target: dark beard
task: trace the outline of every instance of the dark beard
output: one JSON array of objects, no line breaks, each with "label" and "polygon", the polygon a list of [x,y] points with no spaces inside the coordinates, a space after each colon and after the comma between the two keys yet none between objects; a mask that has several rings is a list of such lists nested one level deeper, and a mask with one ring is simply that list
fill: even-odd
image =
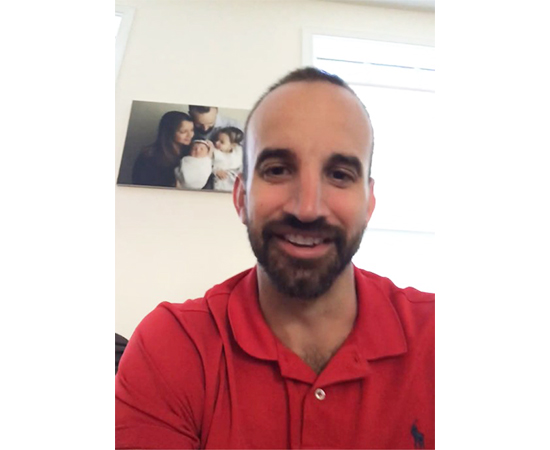
[{"label": "dark beard", "polygon": [[[250,243],[253,251],[259,263],[265,271],[279,292],[289,297],[309,300],[317,298],[327,292],[338,277],[348,265],[358,249],[364,233],[365,227],[348,241],[342,229],[327,224],[325,218],[320,218],[313,222],[306,223],[302,222],[292,215],[288,215],[281,220],[268,222],[261,232],[261,237],[251,231],[252,225],[250,221],[247,229]],[[283,227],[290,227],[297,233],[301,231],[317,231],[330,236],[334,249],[325,256],[317,259],[299,259],[291,257],[279,249],[275,242],[278,234],[274,231]]]}]

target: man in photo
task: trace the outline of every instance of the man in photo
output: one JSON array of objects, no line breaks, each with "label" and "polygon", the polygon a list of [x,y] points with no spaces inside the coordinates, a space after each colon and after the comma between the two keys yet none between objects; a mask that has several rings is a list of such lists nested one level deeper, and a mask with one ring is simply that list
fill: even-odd
[{"label": "man in photo", "polygon": [[241,123],[237,120],[224,116],[219,112],[217,107],[204,106],[198,105],[189,105],[189,114],[192,118],[194,123],[195,138],[212,141],[215,137],[215,133],[220,129],[226,127],[235,127],[242,129],[243,127]]}]

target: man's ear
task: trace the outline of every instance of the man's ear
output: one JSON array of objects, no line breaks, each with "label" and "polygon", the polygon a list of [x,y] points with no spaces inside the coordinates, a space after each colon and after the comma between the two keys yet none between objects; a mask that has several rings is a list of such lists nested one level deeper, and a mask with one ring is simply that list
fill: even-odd
[{"label": "man's ear", "polygon": [[376,201],[374,193],[374,180],[373,178],[369,178],[368,195],[368,203],[367,208],[366,225],[368,224],[370,220],[374,210],[375,209]]},{"label": "man's ear", "polygon": [[235,180],[233,191],[233,202],[238,215],[240,219],[243,224],[247,225],[246,202],[246,196],[245,183],[242,177],[242,174],[239,174]]}]

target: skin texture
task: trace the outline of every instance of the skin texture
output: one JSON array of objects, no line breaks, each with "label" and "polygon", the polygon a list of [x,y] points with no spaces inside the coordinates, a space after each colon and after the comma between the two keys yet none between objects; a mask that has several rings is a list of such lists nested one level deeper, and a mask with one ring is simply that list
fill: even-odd
[{"label": "skin texture", "polygon": [[319,372],[352,329],[356,313],[356,299],[351,258],[357,249],[375,206],[373,190],[374,183],[367,173],[372,150],[372,131],[365,111],[352,93],[341,87],[325,82],[301,82],[288,83],[271,92],[258,107],[250,121],[247,138],[249,170],[246,186],[240,177],[235,181],[234,204],[243,223],[247,226],[252,248],[258,259],[258,278],[260,306],[268,323],[276,335],[315,370]]}]

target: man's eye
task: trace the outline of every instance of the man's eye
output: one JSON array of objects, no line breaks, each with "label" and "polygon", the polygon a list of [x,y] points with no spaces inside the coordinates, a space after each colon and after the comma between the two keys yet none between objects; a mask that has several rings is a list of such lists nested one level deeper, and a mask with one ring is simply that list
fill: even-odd
[{"label": "man's eye", "polygon": [[334,181],[340,184],[353,183],[356,179],[356,175],[348,170],[340,169],[334,169],[329,172],[329,177]]},{"label": "man's eye", "polygon": [[268,178],[281,178],[286,176],[290,174],[290,170],[285,166],[281,165],[272,165],[270,166],[266,166],[261,172],[262,176]]}]

